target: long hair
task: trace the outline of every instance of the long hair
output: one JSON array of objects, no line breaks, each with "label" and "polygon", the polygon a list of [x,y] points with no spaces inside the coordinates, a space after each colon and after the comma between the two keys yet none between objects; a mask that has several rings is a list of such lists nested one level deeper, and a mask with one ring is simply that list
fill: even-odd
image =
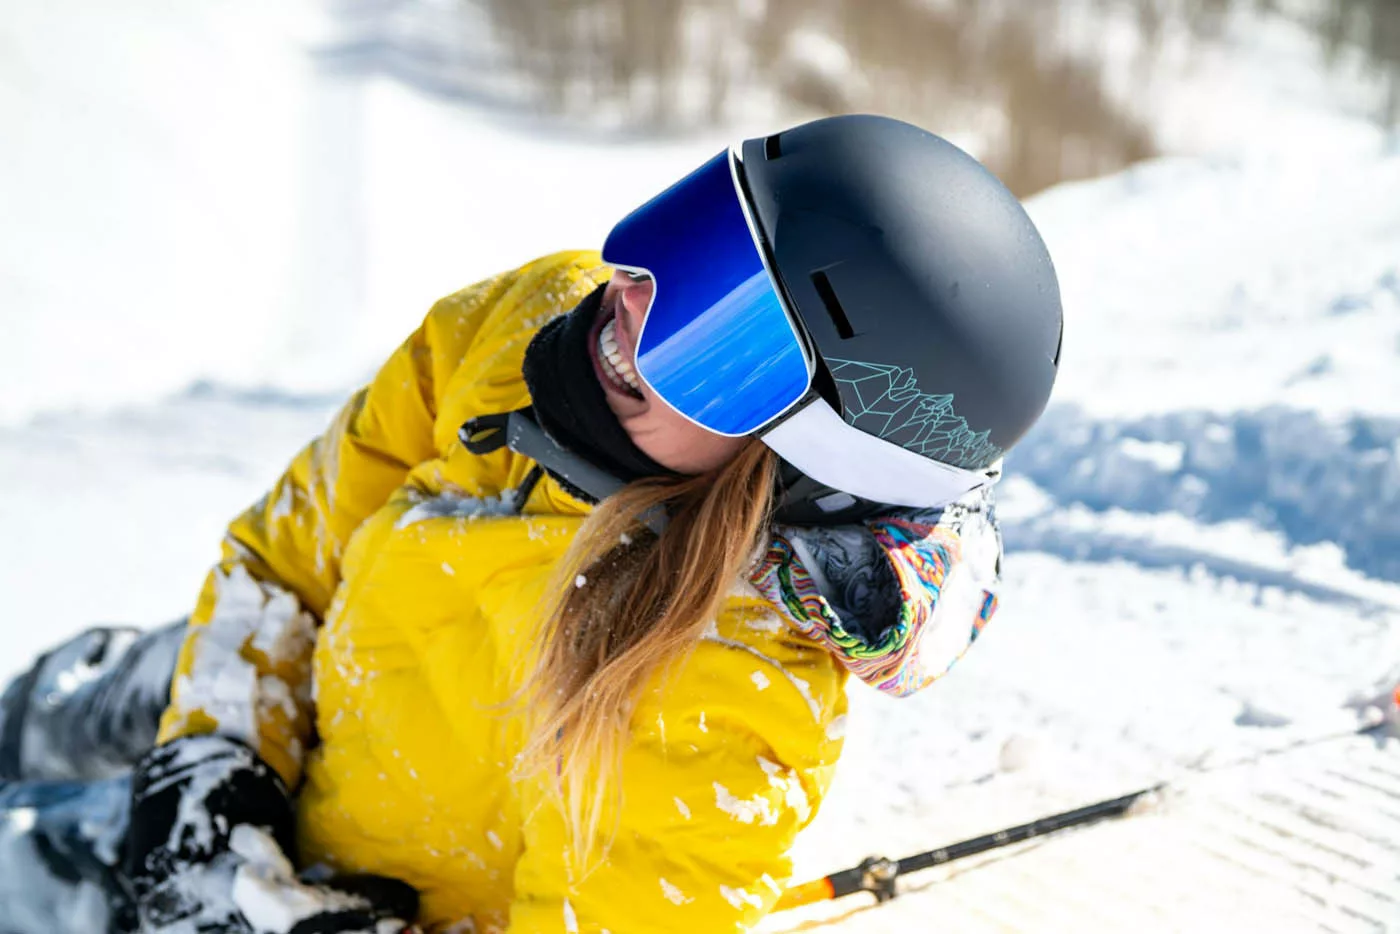
[{"label": "long hair", "polygon": [[[531,721],[526,746],[517,766],[517,775],[545,777],[563,808],[576,866],[588,866],[609,794],[620,804],[620,762],[636,694],[650,676],[687,655],[719,610],[739,574],[748,568],[767,536],[775,486],[776,455],[755,440],[728,463],[702,476],[634,482],[598,505],[586,521],[556,571],[544,617],[541,653],[519,696]],[[646,529],[641,520],[663,509],[670,519],[659,537]]]}]

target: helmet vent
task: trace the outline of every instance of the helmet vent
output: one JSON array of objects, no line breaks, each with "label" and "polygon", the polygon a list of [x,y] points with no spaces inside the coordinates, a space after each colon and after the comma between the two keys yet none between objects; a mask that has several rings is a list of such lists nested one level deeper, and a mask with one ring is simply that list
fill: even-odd
[{"label": "helmet vent", "polygon": [[780,134],[775,134],[764,139],[764,151],[765,159],[770,161],[775,160],[781,156]]},{"label": "helmet vent", "polygon": [[849,339],[854,337],[855,333],[848,318],[840,304],[828,277],[824,271],[816,271],[811,274],[811,279],[818,294],[841,339]]}]

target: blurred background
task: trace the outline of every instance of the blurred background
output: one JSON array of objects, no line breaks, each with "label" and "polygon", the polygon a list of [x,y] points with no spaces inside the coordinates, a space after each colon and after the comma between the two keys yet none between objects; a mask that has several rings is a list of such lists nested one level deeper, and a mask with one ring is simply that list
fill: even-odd
[{"label": "blurred background", "polygon": [[875,851],[897,856],[1173,777],[1194,790],[1160,812],[967,871],[941,870],[890,907],[773,923],[770,930],[926,930],[931,916],[958,930],[1400,930],[1400,754],[1378,734],[1327,743],[1390,711],[1400,662],[1400,0],[41,0],[0,5],[0,530],[0,677],[25,669],[33,653],[94,622],[156,623],[188,612],[228,519],[263,492],[292,455],[416,324],[435,298],[548,251],[597,246],[616,219],[729,143],[827,113],[871,110],[906,118],[950,138],[989,164],[1026,203],[1054,255],[1067,309],[1064,366],[1050,410],[1012,457],[999,494],[1008,555],[1001,611],[953,677],[905,703],[854,690],[846,756],[823,814],[798,846],[799,876],[842,868]]},{"label": "blurred background", "polygon": [[[1019,196],[1163,155],[1335,150],[1379,136],[1400,117],[1400,5],[1390,0],[466,0],[124,0],[120,4],[56,0],[9,4],[0,16],[0,312],[8,337],[0,351],[0,419],[12,421],[51,407],[103,405],[179,388],[196,379],[342,385],[346,360],[365,367],[439,294],[549,249],[597,244],[614,218],[730,140],[830,112],[871,111],[900,116],[950,137],[989,164]],[[84,319],[87,341],[68,326],[77,309],[106,308]],[[64,342],[65,367],[46,359],[55,339]],[[138,373],[118,347],[140,347]]]}]

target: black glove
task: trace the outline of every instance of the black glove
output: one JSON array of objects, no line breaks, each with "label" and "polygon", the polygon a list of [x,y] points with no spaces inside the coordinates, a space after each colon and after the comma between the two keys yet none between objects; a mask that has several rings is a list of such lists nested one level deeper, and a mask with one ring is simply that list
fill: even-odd
[{"label": "black glove", "polygon": [[293,814],[289,795],[280,777],[245,744],[223,737],[209,735],[183,738],[152,750],[139,762],[133,777],[131,815],[123,866],[137,909],[139,931],[157,933],[177,928],[213,934],[344,934],[406,927],[417,911],[417,893],[409,886],[395,880],[369,876],[350,877],[320,886],[299,882],[286,855],[293,851]]}]

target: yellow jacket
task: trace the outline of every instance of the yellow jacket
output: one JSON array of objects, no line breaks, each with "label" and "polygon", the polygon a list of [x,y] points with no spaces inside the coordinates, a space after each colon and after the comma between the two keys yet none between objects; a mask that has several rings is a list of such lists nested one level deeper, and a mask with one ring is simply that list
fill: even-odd
[{"label": "yellow jacket", "polygon": [[422,893],[421,923],[433,932],[470,919],[476,932],[725,932],[746,930],[773,905],[790,872],[786,852],[821,800],[839,753],[846,670],[823,644],[784,624],[785,615],[751,587],[738,591],[695,652],[640,697],[623,761],[621,812],[601,822],[614,841],[607,862],[584,878],[570,878],[562,817],[537,783],[510,780],[511,766],[522,745],[520,719],[501,706],[517,689],[546,580],[588,511],[548,477],[535,487],[519,516],[502,499],[534,466],[508,449],[477,457],[462,448],[456,430],[468,418],[529,405],[520,370],[526,344],[542,324],[575,305],[610,274],[595,253],[564,253],[543,259],[445,298],[322,435],[299,454],[266,497],[234,521],[192,617],[160,738],[215,731],[247,739],[298,792],[300,861],[399,878]]}]

